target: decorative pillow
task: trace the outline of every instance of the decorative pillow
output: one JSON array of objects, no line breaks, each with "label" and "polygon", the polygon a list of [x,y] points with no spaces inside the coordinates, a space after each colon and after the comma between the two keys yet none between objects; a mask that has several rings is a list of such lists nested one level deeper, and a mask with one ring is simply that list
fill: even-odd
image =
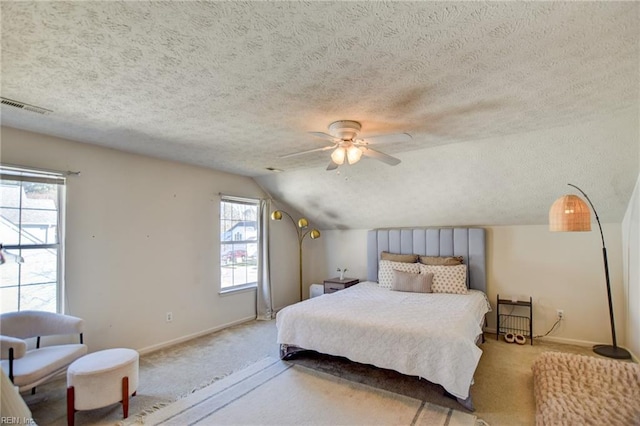
[{"label": "decorative pillow", "polygon": [[444,293],[467,294],[467,265],[457,265],[453,266],[437,265],[420,265],[421,274],[434,273],[431,289],[433,293]]},{"label": "decorative pillow", "polygon": [[384,288],[391,289],[392,285],[393,277],[393,271],[395,270],[417,274],[421,272],[419,263],[409,263],[397,262],[386,260],[379,260],[378,283],[378,287]]},{"label": "decorative pillow", "polygon": [[450,257],[451,256],[446,257],[426,256],[419,256],[419,262],[426,265],[459,265],[464,263],[464,260],[462,256]]},{"label": "decorative pillow", "polygon": [[392,284],[391,290],[406,292],[427,293],[431,293],[431,289],[433,276],[433,273],[422,274],[422,273],[417,274],[395,270],[393,272],[394,276]]},{"label": "decorative pillow", "polygon": [[405,263],[414,263],[418,262],[418,255],[414,254],[396,254],[383,251],[380,256],[380,260],[386,260]]}]

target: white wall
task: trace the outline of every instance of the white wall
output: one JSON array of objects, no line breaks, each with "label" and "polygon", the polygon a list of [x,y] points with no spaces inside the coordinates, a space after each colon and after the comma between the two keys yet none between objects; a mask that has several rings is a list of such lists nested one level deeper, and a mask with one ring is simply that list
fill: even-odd
[{"label": "white wall", "polygon": [[626,337],[625,341],[627,349],[632,352],[636,360],[640,357],[640,175],[639,177],[622,224],[623,244],[623,268],[625,279],[625,294],[627,302],[627,310]]},{"label": "white wall", "polygon": [[[532,296],[534,304],[534,334],[543,334],[554,324],[557,309],[564,309],[565,320],[557,331],[551,334],[552,338],[564,341],[584,344],[607,343],[611,342],[608,308],[600,236],[597,229],[587,233],[550,233],[546,225],[524,226],[486,227],[488,234],[487,246],[488,296],[495,309],[496,295],[507,296],[517,295],[521,298]],[[337,275],[334,268],[347,266],[350,271],[347,275],[362,279],[366,279],[366,230],[323,231],[323,247],[317,247],[311,255],[316,259],[325,259],[326,264],[317,263],[310,273],[310,279],[320,282],[326,277]],[[626,313],[623,290],[621,224],[603,224],[614,297],[619,345],[625,339]],[[488,329],[495,330],[495,313],[488,316]]]},{"label": "white wall", "polygon": [[[249,178],[137,155],[4,127],[1,131],[1,162],[59,170],[81,171],[81,176],[68,178],[67,203],[66,258],[67,312],[85,319],[87,328],[85,336],[91,351],[109,347],[129,347],[143,350],[255,317],[255,290],[225,296],[219,294],[219,193],[258,198],[263,196],[262,190]],[[276,283],[273,296],[282,303],[288,302],[288,288],[281,290]],[[173,312],[174,322],[165,323],[165,313]]]}]

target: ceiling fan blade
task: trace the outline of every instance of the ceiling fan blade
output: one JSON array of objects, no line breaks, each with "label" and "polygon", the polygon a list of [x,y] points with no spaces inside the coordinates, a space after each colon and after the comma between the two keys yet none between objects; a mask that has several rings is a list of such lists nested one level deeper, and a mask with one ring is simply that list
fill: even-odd
[{"label": "ceiling fan blade", "polygon": [[397,158],[391,156],[375,150],[368,147],[360,147],[364,155],[381,161],[392,166],[399,164],[401,160]]},{"label": "ceiling fan blade", "polygon": [[281,156],[278,158],[287,158],[291,157],[310,153],[314,152],[323,151],[335,148],[338,145],[333,145],[331,146],[327,146],[319,148],[297,152]]},{"label": "ceiling fan blade", "polygon": [[320,132],[309,132],[309,134],[315,137],[327,140],[334,142],[338,141],[340,139],[326,133]]},{"label": "ceiling fan blade", "polygon": [[369,137],[364,138],[365,144],[374,144],[396,142],[408,142],[412,140],[412,136],[407,133],[399,133],[397,134],[388,134]]},{"label": "ceiling fan blade", "polygon": [[328,171],[337,169],[339,165],[332,161],[331,161],[327,167],[326,170]]}]

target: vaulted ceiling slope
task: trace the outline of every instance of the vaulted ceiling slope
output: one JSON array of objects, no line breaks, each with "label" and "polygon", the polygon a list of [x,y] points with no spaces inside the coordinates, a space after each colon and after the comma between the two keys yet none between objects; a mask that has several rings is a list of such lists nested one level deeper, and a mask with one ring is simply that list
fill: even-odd
[{"label": "vaulted ceiling slope", "polygon": [[[392,225],[406,225],[543,223],[548,204],[567,190],[567,181],[581,186],[599,206],[602,220],[620,221],[638,174],[640,71],[640,2],[147,2],[1,2],[2,96],[51,110],[46,116],[3,105],[1,118],[4,125],[255,177],[267,191],[316,219],[324,228],[364,228]],[[327,124],[342,118],[362,122],[362,136],[406,131],[414,137],[410,142],[382,144],[378,148],[403,160],[395,167],[368,160],[327,173],[328,151],[282,159],[281,155],[323,146],[324,142],[307,133],[327,131]],[[269,174],[267,167],[283,169],[285,173]]]}]

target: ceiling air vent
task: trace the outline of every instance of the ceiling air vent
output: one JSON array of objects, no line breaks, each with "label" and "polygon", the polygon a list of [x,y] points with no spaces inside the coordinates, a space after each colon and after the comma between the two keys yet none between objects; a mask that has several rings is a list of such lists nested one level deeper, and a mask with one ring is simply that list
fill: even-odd
[{"label": "ceiling air vent", "polygon": [[0,104],[24,110],[45,115],[50,113],[54,111],[48,109],[36,106],[6,98],[0,97],[1,101]]}]

